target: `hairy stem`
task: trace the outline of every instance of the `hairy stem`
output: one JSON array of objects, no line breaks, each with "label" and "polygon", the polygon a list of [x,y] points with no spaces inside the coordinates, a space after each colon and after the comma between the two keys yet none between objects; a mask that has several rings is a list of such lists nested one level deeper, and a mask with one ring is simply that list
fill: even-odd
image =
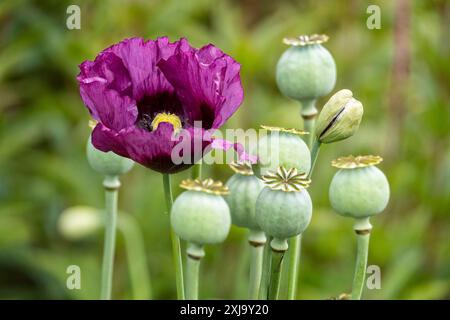
[{"label": "hairy stem", "polygon": [[[175,233],[171,227],[170,230],[170,234],[172,245],[172,252],[175,271],[176,279],[177,298],[180,300],[184,300],[185,298],[183,275],[182,257],[181,254],[180,241],[178,237]],[[170,177],[168,174],[163,174],[163,179],[164,191],[166,203],[166,207],[169,214],[170,214],[172,206],[173,201]]]}]

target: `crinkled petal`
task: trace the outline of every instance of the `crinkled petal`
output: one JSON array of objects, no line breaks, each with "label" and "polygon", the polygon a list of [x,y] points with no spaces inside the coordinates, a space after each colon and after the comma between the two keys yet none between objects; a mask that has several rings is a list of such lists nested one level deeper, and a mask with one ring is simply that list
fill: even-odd
[{"label": "crinkled petal", "polygon": [[127,96],[122,96],[116,91],[107,89],[104,84],[97,81],[85,84],[80,84],[80,93],[83,100],[90,110],[93,117],[109,128],[117,131],[130,126],[133,126],[136,121],[138,113],[136,102]]},{"label": "crinkled petal", "polygon": [[152,40],[145,41],[141,38],[132,38],[124,40],[117,44],[107,49],[120,57],[125,67],[129,72],[133,86],[133,98],[139,100],[145,96],[149,96],[164,91],[173,92],[173,88],[156,65],[159,60],[169,58],[177,47],[177,43],[170,43],[167,37],[160,37],[156,41]]},{"label": "crinkled petal", "polygon": [[220,127],[237,109],[243,100],[243,91],[239,75],[240,65],[230,57],[212,45],[206,46],[199,50],[192,49],[183,38],[172,56],[166,60],[162,60],[157,64],[166,78],[172,85],[188,111],[189,117],[192,120],[203,121],[202,126],[207,129]]},{"label": "crinkled petal", "polygon": [[124,133],[124,130],[116,132],[108,128],[99,122],[94,129],[92,133],[92,142],[94,147],[104,152],[108,152],[111,151],[115,153],[124,157],[131,158],[128,153],[122,138]]},{"label": "crinkled petal", "polygon": [[[211,142],[203,139],[204,130],[192,128],[188,130],[184,130],[184,135],[173,136],[173,126],[168,123],[161,123],[155,131],[149,132],[145,130],[134,127],[127,128],[116,133],[102,125],[98,124],[94,130],[92,140],[95,147],[105,152],[112,151],[124,157],[130,158],[146,167],[159,172],[166,173],[175,173],[184,170],[188,168],[201,159],[204,150],[208,147]],[[174,162],[172,156],[182,159]],[[187,151],[189,154],[182,154]]]}]

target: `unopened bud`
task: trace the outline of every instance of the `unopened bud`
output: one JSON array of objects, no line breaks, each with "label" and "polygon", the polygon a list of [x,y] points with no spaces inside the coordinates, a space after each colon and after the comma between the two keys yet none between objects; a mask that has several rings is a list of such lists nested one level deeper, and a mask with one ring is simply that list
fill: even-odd
[{"label": "unopened bud", "polygon": [[362,103],[354,98],[351,91],[347,89],[343,89],[334,94],[325,105],[319,115],[315,132],[317,139],[322,143],[330,143],[346,139],[354,134],[358,130],[363,114],[363,107]]}]

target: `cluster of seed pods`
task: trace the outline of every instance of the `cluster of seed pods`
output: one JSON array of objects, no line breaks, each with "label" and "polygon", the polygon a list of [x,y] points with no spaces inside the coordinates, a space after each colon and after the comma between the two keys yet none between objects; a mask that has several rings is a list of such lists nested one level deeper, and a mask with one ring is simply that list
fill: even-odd
[{"label": "cluster of seed pods", "polygon": [[[312,201],[307,189],[320,146],[349,138],[358,130],[363,114],[363,104],[354,98],[352,92],[347,89],[341,90],[333,95],[318,114],[315,104],[317,99],[330,93],[336,82],[336,66],[330,53],[321,44],[327,40],[326,36],[313,35],[284,40],[291,47],[281,56],[277,66],[276,79],[281,92],[285,95],[300,102],[305,131],[276,127],[262,126],[267,132],[252,152],[258,156],[258,162],[252,165],[245,163],[234,163],[229,166],[235,173],[224,186],[210,181],[189,181],[181,185],[188,190],[175,201],[172,211],[172,226],[181,239],[188,241],[188,259],[200,259],[203,255],[202,245],[222,242],[226,237],[231,223],[249,230],[248,240],[252,251],[249,298],[253,299],[262,298],[277,299],[281,265],[284,254],[289,248],[289,242],[302,234],[310,223],[313,211]],[[329,191],[330,204],[338,214],[355,219],[355,230],[358,236],[368,237],[371,227],[368,218],[383,211],[387,204],[389,196],[389,187],[386,177],[376,166],[382,158],[374,156],[351,157],[338,158],[332,164],[339,169],[332,180]],[[360,280],[355,273],[353,298],[358,299],[361,295]],[[264,259],[264,247],[270,248],[268,256]],[[358,254],[358,259],[366,263],[367,258]],[[366,269],[357,260],[357,269]],[[294,251],[289,259],[295,258]],[[295,299],[295,282],[293,287]],[[297,246],[292,250],[299,250]]]}]

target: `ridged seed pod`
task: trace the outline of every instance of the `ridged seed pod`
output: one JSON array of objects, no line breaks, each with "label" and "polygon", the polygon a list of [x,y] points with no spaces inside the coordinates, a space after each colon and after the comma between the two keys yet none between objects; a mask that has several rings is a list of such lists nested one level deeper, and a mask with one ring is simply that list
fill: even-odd
[{"label": "ridged seed pod", "polygon": [[301,137],[304,132],[293,129],[289,129],[274,127],[262,126],[262,128],[268,130],[267,135],[262,137],[258,142],[257,151],[253,153],[258,155],[258,161],[256,165],[254,165],[253,170],[258,177],[261,177],[271,171],[276,171],[278,167],[291,168],[295,168],[301,173],[308,173],[311,166],[311,155],[308,147]]},{"label": "ridged seed pod", "polygon": [[[302,114],[307,115],[312,115],[317,112],[313,102],[317,99],[330,93],[334,86],[336,81],[336,67],[334,59],[328,50],[321,45],[328,40],[328,36],[315,34],[310,36],[305,35],[294,38],[285,38],[283,42],[291,46],[281,56],[277,64],[276,71],[276,82],[281,92],[286,96],[302,102],[303,106]],[[311,108],[311,110],[305,110],[305,108]]]},{"label": "ridged seed pod", "polygon": [[312,201],[306,189],[310,181],[305,179],[306,174],[299,174],[296,168],[286,170],[281,167],[276,172],[272,172],[262,177],[267,186],[262,190],[257,200],[256,207],[256,218],[259,225],[266,234],[280,240],[284,240],[302,233],[306,229],[310,222],[312,214]]},{"label": "ridged seed pod", "polygon": [[260,230],[255,218],[255,210],[256,200],[260,192],[264,187],[264,183],[254,175],[250,165],[242,163],[234,163],[229,166],[236,172],[229,180],[226,185],[229,190],[229,194],[224,197],[229,206],[232,220],[232,223],[237,226],[247,228],[253,230]]},{"label": "ridged seed pod", "polygon": [[231,224],[230,212],[227,204],[222,195],[228,194],[228,189],[219,182],[215,182],[211,179],[201,180],[184,180],[180,186],[187,190],[178,196],[173,204],[171,212],[171,224],[174,231],[181,239],[198,245],[213,244],[223,242],[228,235]]},{"label": "ridged seed pod", "polygon": [[350,156],[340,158],[333,161],[332,165],[340,169],[334,176],[330,185],[329,192],[329,196],[330,202],[335,211],[341,215],[351,217],[357,219],[367,218],[378,214],[384,210],[388,204],[390,193],[389,184],[386,177],[382,171],[374,166],[383,160],[377,156],[360,156],[356,157]]}]

